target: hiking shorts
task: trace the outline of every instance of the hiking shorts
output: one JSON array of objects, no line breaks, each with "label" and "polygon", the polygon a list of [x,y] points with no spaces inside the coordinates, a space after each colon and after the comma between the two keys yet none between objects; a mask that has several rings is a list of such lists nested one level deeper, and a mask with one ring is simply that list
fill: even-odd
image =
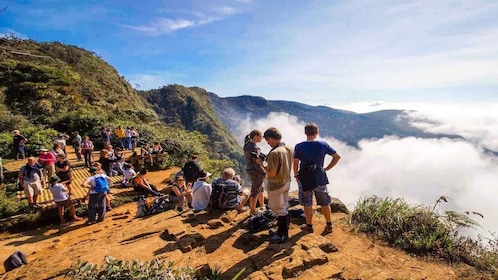
[{"label": "hiking shorts", "polygon": [[290,186],[290,182],[288,182],[282,187],[276,190],[268,191],[268,207],[274,212],[276,216],[286,216],[288,213],[288,199]]},{"label": "hiking shorts", "polygon": [[68,200],[61,201],[57,201],[56,203],[58,207],[71,207],[69,206],[73,205],[73,201],[70,199],[66,199]]},{"label": "hiking shorts", "polygon": [[331,199],[328,193],[327,187],[326,185],[322,186],[319,186],[312,190],[307,191],[303,191],[302,188],[301,184],[299,182],[299,200],[302,205],[306,207],[314,205],[313,204],[313,193],[315,197],[318,205],[322,206],[326,206],[330,205]]},{"label": "hiking shorts", "polygon": [[267,175],[257,171],[247,171],[248,176],[250,177],[251,183],[251,191],[250,196],[254,198],[258,196],[258,194],[263,192],[263,187],[264,181]]},{"label": "hiking shorts", "polygon": [[39,181],[31,182],[27,181],[23,181],[23,189],[26,196],[27,197],[32,197],[35,195],[39,195],[43,193],[43,187],[41,183],[41,181],[37,180]]}]

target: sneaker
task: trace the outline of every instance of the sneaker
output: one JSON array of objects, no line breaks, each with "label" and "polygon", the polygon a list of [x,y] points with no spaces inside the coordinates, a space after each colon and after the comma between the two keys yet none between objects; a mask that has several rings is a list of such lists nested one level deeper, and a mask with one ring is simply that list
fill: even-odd
[{"label": "sneaker", "polygon": [[301,227],[301,230],[309,233],[313,233],[314,231],[313,227],[308,226],[307,224],[303,224]]},{"label": "sneaker", "polygon": [[333,232],[333,226],[331,225],[326,225],[325,229],[324,230],[321,234],[323,236],[330,234]]},{"label": "sneaker", "polygon": [[278,244],[286,242],[289,239],[288,236],[282,235],[284,236],[282,236],[278,234],[273,234],[268,240],[269,242],[273,244],[278,243]]},{"label": "sneaker", "polygon": [[177,207],[177,211],[179,212],[183,212],[183,207]]},{"label": "sneaker", "polygon": [[237,210],[239,214],[244,212],[250,209],[249,208],[248,206],[245,206]]}]

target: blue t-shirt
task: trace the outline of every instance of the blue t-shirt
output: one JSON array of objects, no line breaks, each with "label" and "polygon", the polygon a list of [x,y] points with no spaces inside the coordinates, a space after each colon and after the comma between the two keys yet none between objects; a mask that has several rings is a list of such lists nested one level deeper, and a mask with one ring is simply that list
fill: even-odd
[{"label": "blue t-shirt", "polygon": [[300,160],[300,164],[299,169],[301,169],[311,165],[316,164],[316,167],[322,171],[322,172],[317,173],[317,182],[320,186],[328,184],[328,179],[326,174],[323,168],[325,155],[332,155],[336,153],[336,152],[329,144],[324,141],[307,141],[299,143],[295,147],[294,154],[294,158]]}]

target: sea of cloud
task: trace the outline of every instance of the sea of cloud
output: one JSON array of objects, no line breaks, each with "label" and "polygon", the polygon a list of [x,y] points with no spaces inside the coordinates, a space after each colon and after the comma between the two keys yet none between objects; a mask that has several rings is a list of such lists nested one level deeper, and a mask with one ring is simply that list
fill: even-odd
[{"label": "sea of cloud", "polygon": [[[484,218],[474,215],[470,216],[483,227],[478,227],[476,232],[489,237],[491,233],[498,232],[498,213],[495,209],[498,199],[498,158],[482,148],[498,151],[497,134],[498,111],[495,106],[464,108],[457,106],[443,108],[432,106],[411,106],[406,108],[418,110],[410,114],[414,125],[432,132],[449,133],[462,135],[469,140],[457,139],[426,139],[411,137],[404,138],[390,137],[373,140],[361,140],[357,149],[332,138],[323,138],[341,155],[341,160],[328,174],[330,182],[329,189],[331,195],[343,201],[350,210],[354,208],[359,199],[371,196],[401,198],[412,204],[424,204],[432,207],[441,196],[447,197],[449,202],[437,204],[440,211],[449,210],[460,212],[472,211],[482,214]],[[254,120],[246,119],[241,122],[239,135],[244,135],[254,129],[265,130],[273,125],[281,131],[285,143],[292,146],[305,140],[304,129],[305,124],[292,115],[271,112],[266,118]],[[341,108],[357,112],[363,112],[379,110],[386,106],[393,109],[393,105],[377,103],[374,107],[364,104],[348,105]],[[269,152],[270,148],[264,140],[259,145],[264,152]],[[293,181],[291,189],[297,189],[297,184]],[[326,165],[331,158],[327,156]]]}]

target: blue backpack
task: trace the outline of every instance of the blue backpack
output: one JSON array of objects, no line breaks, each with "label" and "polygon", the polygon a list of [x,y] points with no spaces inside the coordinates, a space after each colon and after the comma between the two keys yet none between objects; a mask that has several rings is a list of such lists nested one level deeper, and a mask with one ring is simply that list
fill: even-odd
[{"label": "blue backpack", "polygon": [[104,176],[98,176],[94,178],[95,184],[94,188],[93,186],[94,191],[98,193],[102,193],[106,192],[110,190],[108,182],[106,177]]}]

